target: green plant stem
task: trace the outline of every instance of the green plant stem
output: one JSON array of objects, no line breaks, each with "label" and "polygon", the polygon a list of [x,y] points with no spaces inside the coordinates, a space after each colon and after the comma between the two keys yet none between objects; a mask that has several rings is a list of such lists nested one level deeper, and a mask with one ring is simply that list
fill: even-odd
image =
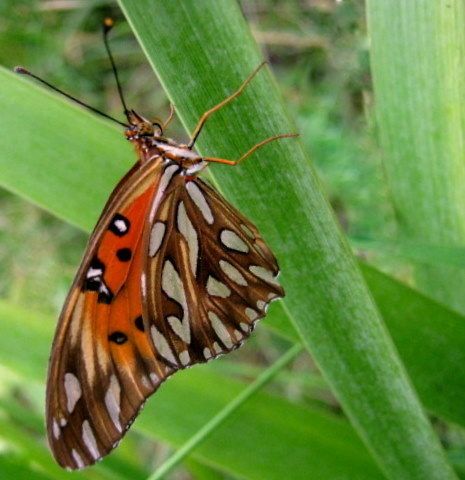
[{"label": "green plant stem", "polygon": [[297,344],[291,348],[272,365],[267,369],[253,382],[238,395],[190,438],[150,476],[146,480],[157,480],[161,479],[177,465],[227,419],[239,408],[254,394],[264,386],[303,350],[303,345]]}]

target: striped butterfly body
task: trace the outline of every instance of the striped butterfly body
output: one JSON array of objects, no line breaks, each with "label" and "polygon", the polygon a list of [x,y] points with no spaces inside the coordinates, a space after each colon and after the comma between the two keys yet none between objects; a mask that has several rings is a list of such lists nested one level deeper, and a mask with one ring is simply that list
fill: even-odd
[{"label": "striped butterfly body", "polygon": [[[277,280],[279,270],[275,259],[254,225],[196,175],[216,158],[201,157],[192,150],[192,145],[180,145],[162,136],[162,128],[131,111],[125,136],[135,145],[139,160],[120,182],[110,197],[91,237],[81,265],[61,313],[51,355],[47,388],[47,415],[48,437],[53,454],[60,465],[70,469],[79,469],[96,462],[116,446],[146,400],[169,375],[194,364],[205,362],[239,347],[250,334],[257,320],[264,316],[270,302],[285,295]],[[206,118],[205,114],[196,130],[197,136]],[[262,142],[249,151],[246,156],[261,145],[280,136]]]}]

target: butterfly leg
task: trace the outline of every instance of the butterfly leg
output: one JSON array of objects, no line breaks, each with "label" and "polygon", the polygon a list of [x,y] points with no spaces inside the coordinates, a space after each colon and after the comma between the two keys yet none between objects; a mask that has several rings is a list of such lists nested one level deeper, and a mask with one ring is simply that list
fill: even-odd
[{"label": "butterfly leg", "polygon": [[208,162],[220,163],[234,166],[241,162],[247,158],[251,155],[257,150],[263,146],[273,141],[283,138],[288,138],[297,137],[299,134],[279,134],[281,135],[276,135],[268,138],[260,142],[255,145],[239,158],[240,159],[234,160],[224,159],[216,157],[205,157],[202,159]]},{"label": "butterfly leg", "polygon": [[175,110],[174,104],[170,103],[170,112],[168,117],[165,122],[163,122],[162,126],[164,131],[165,130],[171,122],[174,116]]},{"label": "butterfly leg", "polygon": [[203,127],[207,120],[211,115],[236,98],[241,95],[246,87],[251,81],[258,72],[265,66],[267,62],[265,61],[260,64],[246,79],[239,88],[239,89],[222,101],[215,106],[205,112],[200,118],[195,128],[188,146],[191,149],[194,145]]}]

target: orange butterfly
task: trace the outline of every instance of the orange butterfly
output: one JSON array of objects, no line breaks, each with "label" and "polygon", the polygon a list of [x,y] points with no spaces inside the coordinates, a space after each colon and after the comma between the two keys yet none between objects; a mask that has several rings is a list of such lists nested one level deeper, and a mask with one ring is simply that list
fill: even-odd
[{"label": "orange butterfly", "polygon": [[[294,135],[278,135],[257,144],[237,161],[201,156],[193,151],[195,141],[209,116],[239,95],[263,65],[259,66],[236,92],[202,116],[188,145],[178,144],[162,134],[174,114],[163,124],[153,123],[127,108],[121,96],[128,122],[124,135],[135,147],[139,159],[113,191],[91,236],[83,259],[60,316],[51,354],[47,387],[47,427],[49,444],[58,464],[69,469],[79,469],[98,461],[117,445],[147,399],[169,375],[194,364],[205,362],[239,347],[250,334],[257,320],[263,317],[271,301],[285,295],[277,280],[279,270],[275,259],[254,225],[197,176],[210,162],[234,165],[250,155],[259,147],[273,140]],[[112,25],[108,19],[105,23],[105,42],[115,74],[120,95],[121,89],[106,37]],[[18,67],[17,72],[27,74],[51,86],[24,69]]]}]

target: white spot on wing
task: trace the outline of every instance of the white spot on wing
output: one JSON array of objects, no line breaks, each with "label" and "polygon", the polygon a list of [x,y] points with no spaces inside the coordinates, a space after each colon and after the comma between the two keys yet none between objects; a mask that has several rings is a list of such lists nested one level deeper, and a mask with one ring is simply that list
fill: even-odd
[{"label": "white spot on wing", "polygon": [[185,330],[182,323],[177,317],[173,316],[168,316],[167,320],[170,325],[172,329],[184,342],[189,343],[190,343],[190,333],[189,329]]},{"label": "white spot on wing", "polygon": [[228,349],[232,348],[233,344],[229,333],[227,329],[219,317],[213,312],[209,311],[208,313],[208,317],[217,336]]},{"label": "white spot on wing", "polygon": [[245,309],[245,313],[248,318],[253,321],[254,320],[256,319],[258,315],[256,311],[251,308],[248,307]]},{"label": "white spot on wing", "polygon": [[241,322],[240,324],[240,328],[246,333],[249,332],[249,325],[245,323]]},{"label": "white spot on wing", "polygon": [[274,276],[272,272],[265,268],[260,266],[255,266],[253,265],[249,267],[249,269],[254,275],[263,280],[267,282],[275,285],[279,285],[279,284],[276,277]]},{"label": "white spot on wing", "polygon": [[183,366],[186,366],[190,361],[190,356],[188,351],[187,350],[183,350],[179,355],[180,360]]},{"label": "white spot on wing", "polygon": [[232,230],[225,229],[221,231],[220,238],[221,242],[228,248],[242,253],[248,253],[249,249],[248,245]]},{"label": "white spot on wing", "polygon": [[228,298],[231,292],[229,288],[223,283],[210,276],[209,276],[206,287],[207,291],[210,295],[217,296],[223,298]]},{"label": "white spot on wing", "polygon": [[246,280],[239,270],[231,264],[228,262],[224,260],[220,260],[219,264],[221,268],[228,278],[237,284],[243,286],[247,286],[248,284]]},{"label": "white spot on wing", "polygon": [[78,452],[74,449],[72,449],[71,454],[75,462],[78,469],[81,469],[85,467],[85,466],[84,462]]},{"label": "white spot on wing", "polygon": [[72,413],[78,400],[81,398],[82,392],[81,386],[79,380],[74,374],[70,373],[66,373],[64,377],[64,383],[65,391],[67,399],[67,409],[69,413]]},{"label": "white spot on wing", "polygon": [[177,364],[176,360],[166,339],[156,328],[156,327],[152,325],[151,330],[151,334],[154,345],[158,353],[173,364]]},{"label": "white spot on wing", "polygon": [[56,420],[57,419],[53,419],[52,425],[52,429],[54,437],[58,440],[61,434],[61,430]]},{"label": "white spot on wing", "polygon": [[243,335],[238,330],[234,330],[234,334],[236,338],[237,341],[241,341],[243,337]]},{"label": "white spot on wing", "polygon": [[264,301],[258,300],[257,303],[257,307],[259,310],[263,310],[266,306],[266,303]]},{"label": "white spot on wing", "polygon": [[206,222],[211,225],[214,221],[213,215],[211,210],[205,197],[200,189],[194,181],[189,181],[191,182],[187,182],[186,187],[189,195],[202,214]]},{"label": "white spot on wing", "polygon": [[84,420],[82,427],[82,438],[87,449],[94,460],[96,460],[101,457],[100,453],[97,447],[97,443],[89,423],[88,420]]},{"label": "white spot on wing", "polygon": [[[182,281],[178,273],[171,262],[172,261],[166,260],[163,267],[162,278],[162,288],[167,295],[176,301],[182,306],[183,312],[183,318],[181,322],[175,317],[170,317],[171,319],[170,324],[177,335],[179,335],[181,339],[187,343],[190,343],[190,336],[189,313],[186,297]],[[174,323],[176,326],[176,331],[173,327]]]},{"label": "white spot on wing", "polygon": [[158,375],[156,373],[152,372],[151,372],[149,376],[150,376],[150,379],[153,385],[156,386],[159,382],[160,381]]},{"label": "white spot on wing", "polygon": [[156,222],[152,227],[150,235],[149,244],[149,256],[154,257],[157,253],[162,243],[166,228],[165,224],[162,222]]},{"label": "white spot on wing", "polygon": [[211,352],[209,348],[204,348],[203,353],[204,356],[207,360],[211,358],[212,356]]},{"label": "white spot on wing", "polygon": [[122,427],[120,422],[121,400],[120,396],[121,394],[121,388],[119,383],[115,375],[111,375],[109,386],[105,395],[105,405],[107,409],[109,415],[116,429],[120,432],[122,432]]},{"label": "white spot on wing", "polygon": [[120,233],[124,233],[128,230],[127,225],[125,221],[121,219],[118,219],[113,223]]},{"label": "white spot on wing", "polygon": [[213,348],[215,352],[216,353],[218,354],[222,352],[222,350],[218,343],[216,342],[213,343]]},{"label": "white spot on wing", "polygon": [[147,376],[143,374],[140,378],[141,382],[147,389],[151,389],[151,385],[149,380]]},{"label": "white spot on wing", "polygon": [[179,169],[179,165],[169,165],[164,171],[161,177],[158,187],[157,192],[153,201],[152,206],[149,217],[149,221],[152,222],[160,204],[165,191],[169,184],[173,176]]},{"label": "white spot on wing", "polygon": [[101,269],[90,267],[87,272],[86,277],[87,279],[92,278],[98,277],[102,275],[103,273],[102,269]]},{"label": "white spot on wing", "polygon": [[190,220],[188,216],[183,202],[181,201],[178,206],[177,219],[178,228],[181,233],[187,241],[189,250],[189,258],[192,272],[195,277],[196,274],[199,246],[197,233]]}]

